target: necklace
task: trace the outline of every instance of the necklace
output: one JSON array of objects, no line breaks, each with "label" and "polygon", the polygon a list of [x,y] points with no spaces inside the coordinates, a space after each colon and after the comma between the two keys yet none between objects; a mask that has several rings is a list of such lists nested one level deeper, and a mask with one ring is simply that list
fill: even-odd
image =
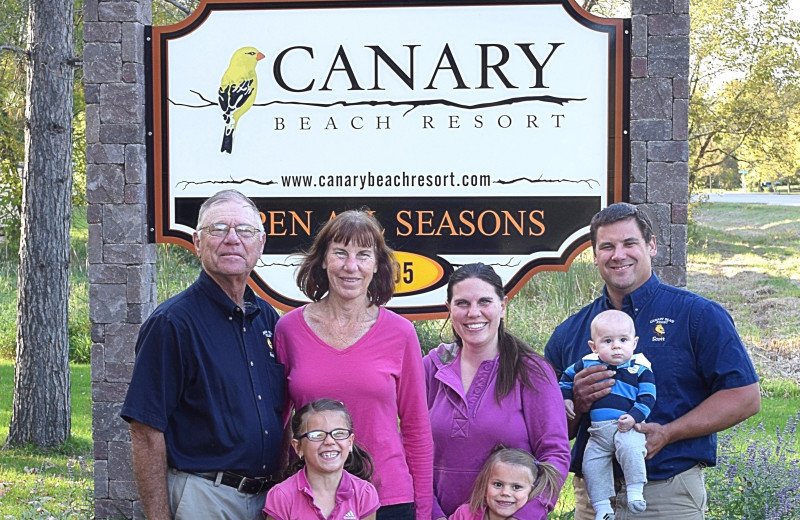
[{"label": "necklace", "polygon": [[350,346],[359,340],[365,332],[365,326],[364,315],[357,322],[349,322],[343,326],[337,323],[336,326],[331,328],[338,339],[340,348],[345,348]]},{"label": "necklace", "polygon": [[347,321],[344,325],[334,319],[336,326],[333,331],[339,339],[341,348],[346,348],[356,343],[372,326],[375,322],[376,318],[372,318],[372,312],[371,308],[367,307],[359,314],[357,318]]}]

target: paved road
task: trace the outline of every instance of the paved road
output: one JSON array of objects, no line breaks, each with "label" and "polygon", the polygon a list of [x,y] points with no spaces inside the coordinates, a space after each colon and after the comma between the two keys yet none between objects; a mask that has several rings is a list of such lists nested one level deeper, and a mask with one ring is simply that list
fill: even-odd
[{"label": "paved road", "polygon": [[708,201],[713,202],[746,203],[754,203],[784,206],[800,206],[800,194],[755,193],[735,192],[728,192],[724,193],[718,193],[708,194]]}]

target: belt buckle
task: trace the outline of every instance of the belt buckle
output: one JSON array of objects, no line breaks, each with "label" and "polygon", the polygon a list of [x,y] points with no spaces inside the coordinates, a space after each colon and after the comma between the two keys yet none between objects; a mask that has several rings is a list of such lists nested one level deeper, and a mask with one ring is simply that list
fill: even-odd
[{"label": "belt buckle", "polygon": [[246,484],[246,481],[249,480],[248,477],[242,477],[242,478],[237,488],[238,491],[242,493],[246,493],[245,492],[243,489]]}]

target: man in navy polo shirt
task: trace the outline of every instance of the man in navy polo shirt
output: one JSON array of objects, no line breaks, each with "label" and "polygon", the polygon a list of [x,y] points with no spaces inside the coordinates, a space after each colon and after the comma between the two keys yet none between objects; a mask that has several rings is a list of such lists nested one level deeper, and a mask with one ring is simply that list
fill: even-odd
[{"label": "man in navy polo shirt", "polygon": [[263,250],[266,238],[259,212],[251,200],[233,189],[217,193],[201,205],[193,241],[203,268],[196,282],[185,291],[161,304],[141,327],[136,347],[136,361],[121,416],[130,423],[134,473],[147,520],[176,519],[262,519],[261,509],[273,475],[278,469],[282,432],[281,408],[283,401],[284,373],[272,350],[272,335],[278,314],[247,286],[247,280]]},{"label": "man in navy polo shirt", "polygon": [[[651,270],[651,260],[657,251],[651,223],[642,209],[630,204],[618,203],[605,208],[593,217],[590,228],[595,264],[605,285],[602,295],[558,326],[545,347],[545,356],[553,365],[559,377],[566,368],[589,353],[590,325],[593,318],[603,310],[618,309],[632,316],[639,339],[637,350],[651,360],[659,395],[648,421],[634,427],[646,435],[648,482],[643,489],[647,510],[634,515],[628,511],[624,483],[619,479],[615,501],[616,520],[682,519],[691,520],[704,518],[706,494],[701,468],[716,464],[716,432],[726,429],[757,413],[761,407],[758,378],[728,313],[718,304],[693,293],[662,284]],[[582,458],[588,437],[589,409],[594,401],[610,393],[612,372],[601,364],[576,373],[573,390],[576,418],[569,422],[570,434],[576,437],[572,453],[576,505],[575,520],[594,520],[596,514],[589,503],[581,471]]]}]

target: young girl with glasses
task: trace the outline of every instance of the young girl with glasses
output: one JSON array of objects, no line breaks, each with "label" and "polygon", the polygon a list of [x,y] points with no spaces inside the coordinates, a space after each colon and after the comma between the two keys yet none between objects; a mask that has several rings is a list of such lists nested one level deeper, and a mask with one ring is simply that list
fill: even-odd
[{"label": "young girl with glasses", "polygon": [[295,434],[291,442],[298,457],[289,468],[290,477],[269,491],[263,511],[269,520],[288,520],[320,518],[328,520],[374,520],[376,511],[380,505],[376,488],[368,481],[372,473],[372,458],[354,443],[352,418],[343,403],[329,399],[320,399],[304,405],[292,417],[292,430]]}]

